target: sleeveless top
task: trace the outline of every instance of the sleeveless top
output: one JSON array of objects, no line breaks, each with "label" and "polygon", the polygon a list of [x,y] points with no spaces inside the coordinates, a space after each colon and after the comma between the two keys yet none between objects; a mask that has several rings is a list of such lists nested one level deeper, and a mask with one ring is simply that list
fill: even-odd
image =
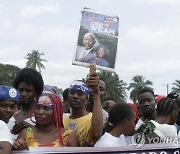
[{"label": "sleeveless top", "polygon": [[[42,144],[38,143],[34,137],[33,131],[32,128],[28,127],[26,135],[26,142],[28,147],[62,147],[61,143],[58,139],[52,142],[53,143],[46,144]],[[69,135],[69,134],[73,131],[69,129],[67,130],[62,134],[62,138],[64,142],[65,145],[63,146],[66,146],[66,141]]]}]

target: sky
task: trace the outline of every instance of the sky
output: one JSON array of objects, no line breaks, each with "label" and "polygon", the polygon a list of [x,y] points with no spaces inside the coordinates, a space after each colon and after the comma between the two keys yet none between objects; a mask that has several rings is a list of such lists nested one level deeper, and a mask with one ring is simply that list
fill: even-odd
[{"label": "sky", "polygon": [[26,62],[25,56],[33,50],[37,50],[44,53],[43,58],[49,62],[43,64],[46,69],[41,71],[45,84],[53,85],[63,89],[67,88],[74,80],[85,78],[89,71],[89,69],[81,66],[72,65],[73,56],[75,52],[77,44],[81,18],[81,12],[85,6],[86,7],[103,14],[115,16],[119,16],[119,33],[116,62],[114,71],[118,74],[120,79],[129,84],[135,75],[142,75],[144,78],[153,82],[153,87],[156,94],[166,95],[167,91],[167,85],[169,85],[168,91],[170,91],[172,87],[172,83],[176,80],[180,80],[180,22],[180,0],[27,0],[0,0],[0,63],[14,65],[24,69]]}]

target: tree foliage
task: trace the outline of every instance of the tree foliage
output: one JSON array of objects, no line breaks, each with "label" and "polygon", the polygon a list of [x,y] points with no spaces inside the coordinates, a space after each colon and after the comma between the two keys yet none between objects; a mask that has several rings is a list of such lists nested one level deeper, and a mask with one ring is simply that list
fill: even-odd
[{"label": "tree foliage", "polygon": [[13,82],[16,75],[20,70],[21,69],[16,66],[7,64],[0,64],[0,85],[4,85],[13,86]]},{"label": "tree foliage", "polygon": [[130,90],[131,90],[130,93],[130,98],[135,104],[137,100],[137,94],[140,88],[141,89],[143,87],[149,86],[149,87],[153,85],[153,84],[150,80],[146,80],[142,75],[137,75],[133,77],[132,80],[132,81],[129,85],[127,89]]},{"label": "tree foliage", "polygon": [[126,84],[123,80],[119,80],[119,79],[118,75],[114,72],[109,72],[102,71],[98,72],[98,74],[101,80],[103,80],[105,82],[107,91],[106,97],[110,97],[114,99],[117,103],[120,102],[125,101],[127,96],[125,89]]},{"label": "tree foliage", "polygon": [[29,52],[26,57],[24,58],[28,60],[26,63],[26,67],[29,68],[33,68],[37,70],[38,69],[41,74],[41,69],[45,69],[45,67],[42,62],[47,62],[47,60],[41,58],[42,55],[43,57],[44,53],[40,53],[39,50],[32,50],[30,54]]},{"label": "tree foliage", "polygon": [[173,85],[173,86],[171,90],[174,92],[178,93],[179,95],[180,93],[180,80],[175,80],[175,82],[171,84]]}]

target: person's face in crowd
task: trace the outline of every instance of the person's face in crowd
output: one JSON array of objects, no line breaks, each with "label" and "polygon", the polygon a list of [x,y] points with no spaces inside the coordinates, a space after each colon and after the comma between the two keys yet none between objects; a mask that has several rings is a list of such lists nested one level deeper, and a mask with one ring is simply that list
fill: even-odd
[{"label": "person's face in crowd", "polygon": [[129,119],[125,119],[124,122],[125,131],[124,135],[131,135],[135,129],[136,121],[136,116],[134,112],[134,116]]},{"label": "person's face in crowd", "polygon": [[85,34],[83,40],[83,42],[84,46],[87,50],[92,48],[95,43],[94,37],[90,34]]},{"label": "person's face in crowd", "polygon": [[51,103],[51,105],[44,103],[44,102],[48,100],[49,101],[51,102],[51,99],[47,96],[41,96],[39,99],[40,103],[38,104],[36,104],[35,113],[35,117],[37,125],[38,124],[45,125],[49,125],[55,122],[53,111],[53,107]]},{"label": "person's face in crowd", "polygon": [[16,107],[15,102],[10,100],[4,100],[0,101],[0,120],[2,120],[6,123],[8,123],[9,120],[13,115],[15,111]]},{"label": "person's face in crowd", "polygon": [[105,112],[109,112],[111,108],[115,105],[115,102],[112,100],[107,100],[103,103],[105,104],[104,109],[107,111]]},{"label": "person's face in crowd", "polygon": [[69,92],[69,97],[68,95],[69,99],[70,107],[75,109],[76,108],[83,108],[81,107],[85,106],[86,101],[87,103],[88,96],[83,92],[79,90],[72,90],[72,88]]},{"label": "person's face in crowd", "polygon": [[146,92],[141,94],[140,94],[138,98],[138,100],[142,114],[145,115],[151,115],[155,110],[155,100],[154,95],[150,92]]},{"label": "person's face in crowd", "polygon": [[104,53],[104,49],[103,48],[99,48],[97,51],[97,57],[101,59],[102,57],[103,59]]},{"label": "person's face in crowd", "polygon": [[38,95],[37,94],[35,90],[33,85],[32,84],[28,84],[24,82],[21,82],[18,87],[18,89],[20,93],[21,97],[20,102],[21,105],[32,104],[30,103],[34,102],[34,98]]}]

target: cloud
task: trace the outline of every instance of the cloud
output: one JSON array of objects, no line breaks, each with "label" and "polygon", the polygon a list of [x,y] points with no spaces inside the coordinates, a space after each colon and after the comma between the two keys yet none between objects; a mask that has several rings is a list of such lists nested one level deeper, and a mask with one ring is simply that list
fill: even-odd
[{"label": "cloud", "polygon": [[177,60],[173,60],[165,61],[162,60],[155,63],[154,61],[147,61],[142,63],[141,61],[137,62],[134,63],[126,66],[124,66],[123,70],[121,69],[123,71],[134,73],[139,72],[141,74],[151,75],[170,76],[180,76],[180,73],[179,73],[176,71],[180,69],[180,62],[177,58]]},{"label": "cloud", "polygon": [[154,30],[146,28],[136,27],[138,28],[133,28],[128,30],[126,37],[127,41],[128,39],[128,43],[129,43],[135,47],[134,49],[138,49],[135,51],[140,52],[144,52],[144,49],[147,48],[147,50],[151,49],[152,51],[153,47],[156,49],[160,48],[167,44],[167,43],[169,40],[169,35],[170,33],[168,29],[164,29]]},{"label": "cloud", "polygon": [[176,4],[174,5],[179,4],[180,4],[180,1],[178,0],[134,0],[134,2],[139,3],[141,3],[150,5],[163,4],[161,3],[173,5]]},{"label": "cloud", "polygon": [[11,28],[12,30],[13,28],[13,26],[11,20],[9,20],[9,19],[4,17],[0,17],[0,38],[3,36],[7,35],[7,34]]},{"label": "cloud", "polygon": [[42,5],[29,5],[25,7],[21,10],[19,15],[22,17],[27,18],[31,18],[35,16],[45,12],[50,13],[58,13],[60,10],[60,4],[58,3],[52,2],[48,2]]},{"label": "cloud", "polygon": [[[25,52],[24,52],[23,48],[19,47],[21,46],[4,47],[4,48],[0,46],[0,61],[1,63],[14,65],[20,67],[20,68],[25,67],[25,63],[26,63],[24,58],[25,56]],[[24,54],[24,57],[22,55]]]},{"label": "cloud", "polygon": [[45,84],[55,85],[63,89],[67,88],[74,80],[79,79],[85,78],[89,71],[89,69],[84,67],[77,66],[73,66],[71,60],[65,60],[61,59],[58,61],[49,61],[47,65],[45,62],[45,65],[46,69],[42,71],[43,78],[45,82]]},{"label": "cloud", "polygon": [[177,42],[180,42],[180,28],[178,28],[174,27],[174,29],[170,28],[159,28],[155,29],[146,27],[144,27],[138,26],[140,27],[135,27],[128,30],[126,34],[120,38],[119,43],[118,52],[120,52],[119,54],[129,55],[130,54],[134,56],[129,57],[130,62],[132,59],[138,61],[141,59],[141,61],[148,61],[146,60],[156,61],[160,59],[168,60],[170,56],[173,58],[177,59],[177,58],[176,54],[180,54],[179,53],[180,44]]},{"label": "cloud", "polygon": [[132,77],[136,75],[143,75],[147,79],[153,81],[153,86],[156,90],[156,92],[162,94],[166,94],[166,87],[162,85],[168,83],[170,84],[180,77],[180,73],[176,70],[180,69],[179,53],[180,45],[178,42],[180,42],[180,29],[178,26],[173,28],[167,27],[160,27],[156,28],[147,26],[137,26],[128,29],[124,34],[120,37],[118,45],[118,51],[116,61],[116,65],[115,70],[119,75],[120,79],[121,79],[128,83],[131,82]]},{"label": "cloud", "polygon": [[[76,46],[78,32],[76,27],[71,28],[66,26],[51,24],[53,25],[40,25],[25,23],[16,24],[8,20],[2,25],[0,24],[2,32],[5,30],[5,33],[0,34],[0,39],[3,44],[0,44],[0,62],[4,64],[10,64],[15,65],[21,68],[25,67],[26,61],[24,57],[30,52],[34,49],[44,53],[44,56],[41,58],[47,59],[48,63],[43,63],[46,69],[42,71],[43,77],[46,84],[56,85],[60,88],[65,88],[70,85],[73,80],[77,79],[81,79],[85,77],[89,70],[89,69],[82,67],[72,65],[72,61]],[[12,44],[7,46],[3,46],[4,43]],[[4,25],[10,25],[7,27]]]},{"label": "cloud", "polygon": [[111,2],[111,0],[98,0],[99,3],[104,3]]},{"label": "cloud", "polygon": [[[51,60],[68,59],[72,59],[75,51],[75,47],[77,38],[76,29],[74,28],[65,27],[61,25],[40,25],[26,24],[22,24],[17,27],[14,38],[19,39],[18,44],[22,41],[26,44],[24,44],[32,48],[28,50],[37,49],[41,50],[39,51],[45,53],[45,57],[47,57]],[[61,54],[61,53],[65,53],[66,54]],[[60,56],[55,56],[55,55],[59,55]]]}]

